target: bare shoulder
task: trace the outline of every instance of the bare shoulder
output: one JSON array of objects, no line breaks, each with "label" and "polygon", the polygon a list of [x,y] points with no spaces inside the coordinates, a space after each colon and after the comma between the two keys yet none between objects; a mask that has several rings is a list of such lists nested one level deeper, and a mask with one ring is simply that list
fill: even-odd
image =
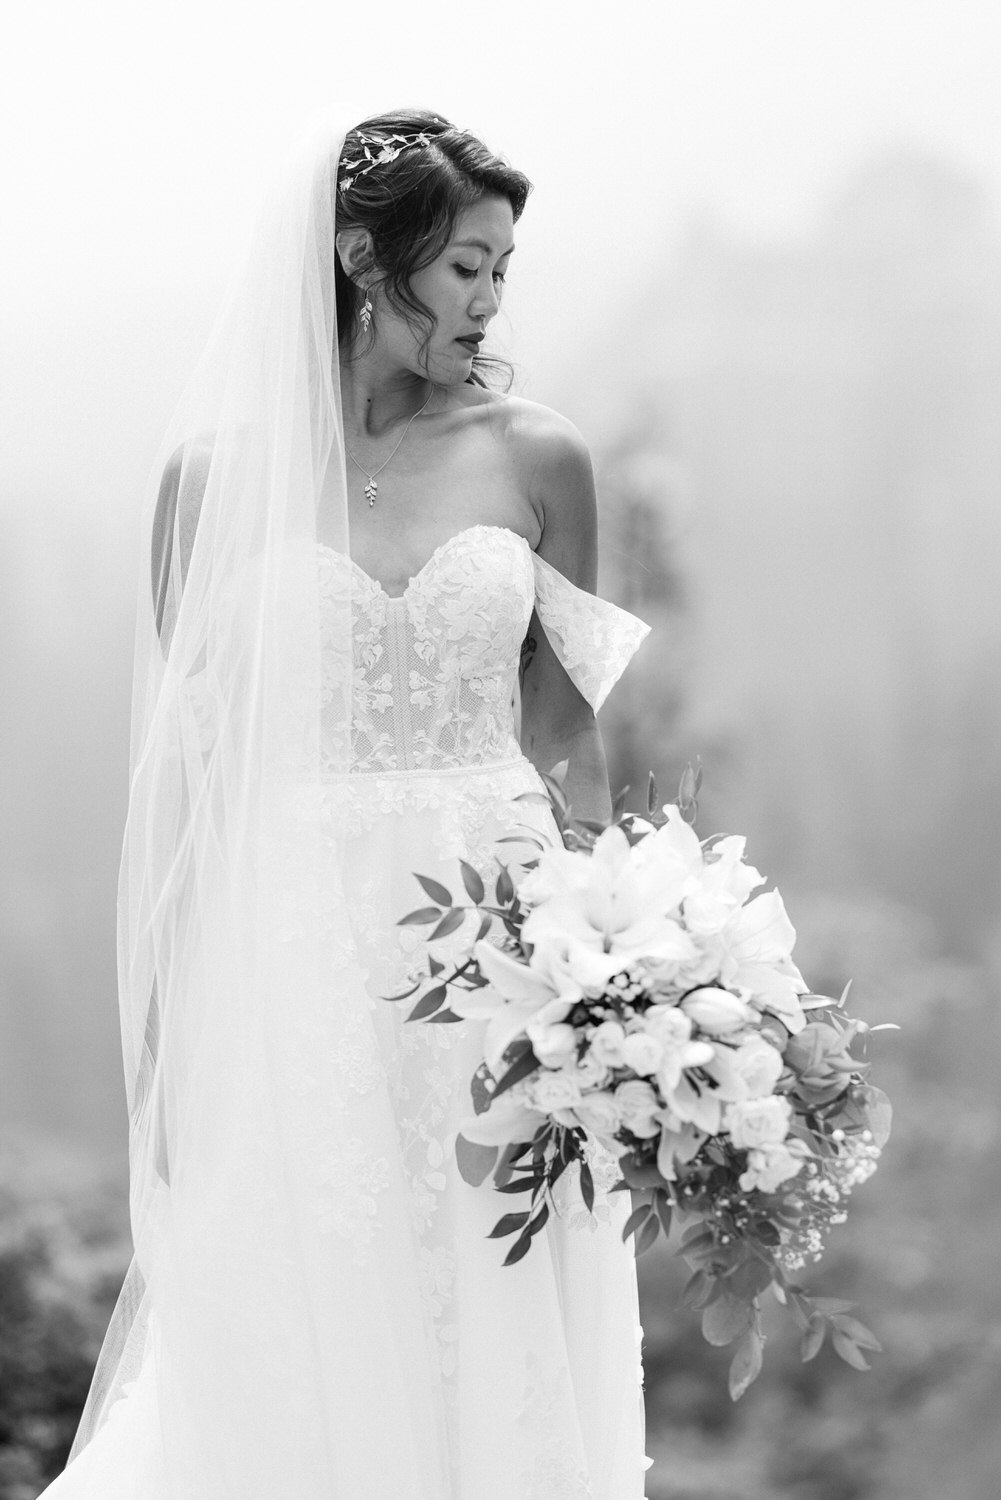
[{"label": "bare shoulder", "polygon": [[580,586],[594,589],[596,576],[597,518],[593,468],[587,444],[572,421],[547,406],[520,398],[510,398],[506,416],[517,469],[526,493],[540,521],[542,536],[537,552]]},{"label": "bare shoulder", "polygon": [[518,451],[518,455],[532,471],[542,469],[550,476],[565,468],[574,475],[591,474],[591,463],[587,445],[573,422],[550,407],[521,397],[505,397],[502,406],[508,439]]}]

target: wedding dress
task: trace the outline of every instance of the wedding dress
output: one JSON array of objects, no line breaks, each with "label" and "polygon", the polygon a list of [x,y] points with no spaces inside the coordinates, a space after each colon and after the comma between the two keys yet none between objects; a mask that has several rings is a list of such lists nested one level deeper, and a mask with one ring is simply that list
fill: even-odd
[{"label": "wedding dress", "polygon": [[[594,1215],[584,1209],[574,1168],[559,1184],[558,1210],[518,1264],[502,1266],[508,1242],[487,1237],[511,1200],[459,1177],[454,1136],[471,1109],[468,1083],[481,1056],[481,1022],[407,1022],[411,1002],[387,1001],[421,965],[426,929],[397,925],[405,913],[426,902],[414,872],[441,880],[460,898],[459,858],[492,881],[500,859],[513,866],[532,849],[509,841],[527,830],[558,838],[548,807],[518,797],[543,785],[516,742],[514,708],[519,652],[534,613],[577,690],[597,709],[648,630],[631,615],[575,587],[506,527],[470,525],[441,546],[395,598],[344,554],[315,540],[288,541],[289,565],[320,599],[320,625],[349,602],[355,676],[347,775],[343,746],[320,740],[320,777],[303,777],[295,677],[282,684],[289,711],[280,759],[282,787],[262,861],[273,940],[293,955],[300,940],[321,944],[331,979],[324,1003],[285,977],[281,1026],[217,1039],[206,1021],[187,1080],[208,1099],[184,1173],[163,1163],[160,1240],[172,1246],[160,1259],[136,1370],[91,1441],[46,1493],[47,1500],[641,1500],[645,1484],[642,1367],[633,1245],[620,1239],[630,1195],[609,1192],[615,1162],[596,1153]],[[299,828],[326,829],[350,875],[346,891],[304,868]],[[189,685],[210,741],[213,693],[193,676]],[[463,931],[437,945],[458,950]]]}]

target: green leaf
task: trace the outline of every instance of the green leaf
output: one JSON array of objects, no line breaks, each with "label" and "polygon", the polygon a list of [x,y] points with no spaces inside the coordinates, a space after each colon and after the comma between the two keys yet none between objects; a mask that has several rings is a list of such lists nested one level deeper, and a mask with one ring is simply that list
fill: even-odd
[{"label": "green leaf", "polygon": [[529,1217],[529,1211],[519,1211],[504,1215],[489,1233],[487,1238],[501,1238],[522,1228],[527,1224]]},{"label": "green leaf", "polygon": [[399,920],[396,925],[402,926],[413,925],[422,925],[437,921],[441,915],[441,909],[437,907],[424,907],[411,912]]},{"label": "green leaf", "polygon": [[528,1045],[498,1082],[493,1097],[495,1098],[532,1073],[539,1065],[532,1048]]},{"label": "green leaf", "polygon": [[589,1212],[593,1212],[594,1202],[594,1188],[592,1174],[587,1161],[582,1161],[580,1169],[580,1185],[582,1197],[586,1208]]},{"label": "green leaf", "polygon": [[827,1321],[818,1316],[813,1318],[801,1341],[801,1358],[803,1362],[808,1362],[815,1358],[824,1343],[828,1327]]},{"label": "green leaf", "polygon": [[739,1342],[729,1368],[729,1392],[732,1400],[737,1402],[761,1372],[763,1361],[763,1338],[757,1330],[753,1327],[748,1329]]},{"label": "green leaf", "polygon": [[642,1254],[654,1244],[658,1237],[659,1231],[659,1222],[656,1214],[651,1214],[647,1219],[636,1238],[635,1253],[638,1256]]},{"label": "green leaf", "polygon": [[611,822],[614,824],[618,822],[624,812],[627,795],[630,789],[628,783],[618,792],[613,801],[611,813]]},{"label": "green leaf", "polygon": [[458,1015],[449,1009],[444,1009],[438,1011],[427,1018],[429,1024],[436,1023],[444,1023],[448,1024],[461,1023],[465,1018]]},{"label": "green leaf", "polygon": [[828,1316],[836,1314],[841,1314],[849,1312],[856,1305],[852,1302],[837,1298],[825,1297],[810,1298],[811,1306],[818,1312]]},{"label": "green leaf", "polygon": [[665,1238],[669,1238],[672,1228],[672,1209],[670,1201],[666,1194],[657,1192],[654,1196],[654,1203],[661,1223]]},{"label": "green leaf", "polygon": [[861,1348],[875,1352],[882,1352],[882,1346],[880,1342],[868,1327],[859,1320],[853,1317],[841,1315],[832,1318],[833,1328],[844,1335]]},{"label": "green leaf", "polygon": [[715,1346],[724,1346],[730,1344],[751,1326],[753,1304],[730,1296],[725,1293],[707,1306],[702,1313],[702,1331],[706,1341]]},{"label": "green leaf", "polygon": [[656,779],[652,770],[648,776],[647,799],[647,812],[651,817],[659,810],[659,794]]},{"label": "green leaf", "polygon": [[390,1002],[399,1001],[408,998],[419,990],[424,980],[420,979],[404,991],[394,995],[383,996],[379,997]]},{"label": "green leaf", "polygon": [[653,1211],[651,1204],[643,1203],[632,1211],[624,1224],[622,1232],[623,1243],[645,1223]]},{"label": "green leaf", "polygon": [[465,914],[461,908],[453,908],[444,915],[441,920],[428,936],[428,941],[430,942],[449,935],[458,929],[462,924]]},{"label": "green leaf", "polygon": [[530,1222],[527,1227],[527,1231],[530,1236],[534,1236],[540,1232],[548,1220],[550,1211],[548,1204],[544,1202],[540,1210]]},{"label": "green leaf", "polygon": [[722,1293],[718,1280],[703,1268],[699,1268],[691,1275],[682,1292],[679,1306],[700,1310]]},{"label": "green leaf", "polygon": [[496,1191],[508,1194],[520,1193],[532,1190],[542,1181],[529,1172],[508,1181],[496,1184]]},{"label": "green leaf", "polygon": [[499,1148],[470,1142],[460,1133],[456,1135],[455,1152],[457,1165],[462,1179],[474,1187],[482,1184],[493,1169],[499,1155]]},{"label": "green leaf", "polygon": [[439,985],[426,992],[411,1012],[407,1018],[408,1021],[421,1020],[426,1018],[439,1008],[445,999],[447,992],[445,985]]},{"label": "green leaf", "polygon": [[442,962],[435,958],[434,955],[428,954],[428,967],[431,977],[435,977],[444,972],[445,966]]},{"label": "green leaf", "polygon": [[460,867],[463,883],[467,893],[475,905],[479,905],[483,901],[485,893],[483,881],[475,868],[466,861],[460,859]]},{"label": "green leaf", "polygon": [[841,1359],[857,1370],[862,1371],[869,1371],[871,1366],[857,1345],[845,1335],[834,1329],[832,1333],[832,1342],[835,1350]]},{"label": "green leaf", "polygon": [[512,878],[506,866],[502,865],[495,884],[495,895],[497,904],[501,906],[509,904],[514,895],[514,886]]},{"label": "green leaf", "polygon": [[508,1252],[503,1261],[504,1266],[512,1265],[521,1259],[529,1250],[532,1242],[529,1234],[523,1233]]},{"label": "green leaf", "polygon": [[452,907],[452,899],[451,892],[440,882],[430,877],[415,875],[417,880],[431,900],[446,908]]}]

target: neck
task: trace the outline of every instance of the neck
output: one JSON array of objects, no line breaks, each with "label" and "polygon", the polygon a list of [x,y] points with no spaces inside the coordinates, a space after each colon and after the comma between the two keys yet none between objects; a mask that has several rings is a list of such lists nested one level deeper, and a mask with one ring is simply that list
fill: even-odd
[{"label": "neck", "polygon": [[346,428],[376,439],[399,423],[409,419],[426,399],[431,389],[431,381],[401,366],[377,347],[361,355],[341,354],[340,365],[341,402]]}]

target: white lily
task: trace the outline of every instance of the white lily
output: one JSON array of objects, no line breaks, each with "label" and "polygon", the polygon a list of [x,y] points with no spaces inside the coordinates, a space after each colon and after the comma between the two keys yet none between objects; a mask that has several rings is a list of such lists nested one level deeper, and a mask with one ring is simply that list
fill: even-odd
[{"label": "white lily", "polygon": [[618,826],[606,829],[597,840],[590,858],[560,850],[547,851],[541,858],[535,874],[547,866],[548,895],[528,913],[522,931],[524,941],[551,950],[557,947],[567,952],[570,961],[583,962],[586,951],[602,955],[598,962],[591,960],[596,982],[619,971],[631,957],[649,956],[683,960],[694,957],[696,951],[691,939],[669,913],[676,905],[681,890],[666,889],[659,864],[642,856],[645,840],[632,850],[624,833]]},{"label": "white lily", "polygon": [[473,949],[484,977],[490,982],[485,988],[450,996],[449,1004],[454,1013],[468,1019],[485,1020],[484,1055],[490,1070],[497,1073],[506,1048],[533,1023],[543,1027],[564,1021],[572,1002],[555,996],[547,980],[527,965],[485,940],[480,940]]},{"label": "white lily", "polygon": [[459,1127],[459,1133],[467,1140],[475,1144],[490,1146],[498,1146],[513,1142],[530,1141],[541,1125],[547,1123],[547,1116],[515,1100],[503,1095],[481,1114],[466,1118]]},{"label": "white lily", "polygon": [[809,989],[790,956],[795,940],[795,931],[777,890],[758,895],[734,913],[714,941],[718,948],[721,983],[728,988],[745,991],[759,1010],[769,1010],[778,1015],[790,1031],[798,1032],[806,1023],[799,997]]}]

